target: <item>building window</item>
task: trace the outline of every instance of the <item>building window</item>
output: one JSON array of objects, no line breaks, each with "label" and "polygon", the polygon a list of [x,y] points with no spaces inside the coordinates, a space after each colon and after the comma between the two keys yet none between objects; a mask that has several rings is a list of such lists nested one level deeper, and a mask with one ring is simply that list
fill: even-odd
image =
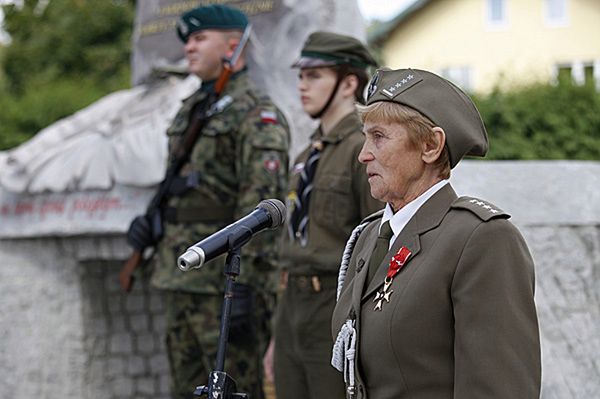
[{"label": "building window", "polygon": [[558,84],[570,84],[595,86],[600,91],[600,60],[585,62],[577,62],[556,64],[554,68],[554,81]]},{"label": "building window", "polygon": [[560,85],[567,84],[571,84],[573,83],[572,72],[572,68],[570,64],[569,65],[561,64],[563,65],[559,65],[555,66],[555,82]]},{"label": "building window", "polygon": [[546,22],[549,26],[566,26],[568,23],[568,0],[544,0],[544,18]]},{"label": "building window", "polygon": [[584,65],[583,72],[583,83],[586,85],[593,85],[595,84],[594,73],[594,67],[593,63],[588,65]]},{"label": "building window", "polygon": [[600,59],[596,59],[593,63],[593,78],[596,89],[596,90],[600,92]]},{"label": "building window", "polygon": [[451,67],[441,68],[440,75],[458,86],[464,90],[470,92],[474,90],[471,67],[466,66],[459,66],[455,67]]},{"label": "building window", "polygon": [[486,17],[488,26],[495,28],[507,26],[507,0],[486,0]]}]

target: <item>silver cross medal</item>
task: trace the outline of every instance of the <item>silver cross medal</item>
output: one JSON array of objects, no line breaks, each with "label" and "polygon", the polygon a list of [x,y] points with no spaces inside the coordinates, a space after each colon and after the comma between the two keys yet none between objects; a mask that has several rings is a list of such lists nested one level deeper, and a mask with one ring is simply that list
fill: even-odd
[{"label": "silver cross medal", "polygon": [[390,296],[393,292],[393,290],[389,290],[393,280],[392,278],[386,277],[382,291],[377,292],[373,302],[377,302],[376,306],[375,306],[374,310],[379,310],[381,312],[384,301],[389,303],[390,299]]}]

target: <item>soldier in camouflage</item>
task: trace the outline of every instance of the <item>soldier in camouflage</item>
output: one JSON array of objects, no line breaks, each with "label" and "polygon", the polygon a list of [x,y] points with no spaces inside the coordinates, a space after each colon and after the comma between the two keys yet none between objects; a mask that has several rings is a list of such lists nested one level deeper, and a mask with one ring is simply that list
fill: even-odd
[{"label": "soldier in camouflage", "polygon": [[[166,341],[171,369],[174,395],[178,398],[191,398],[196,386],[206,384],[208,375],[215,368],[224,285],[223,270],[225,255],[204,264],[202,269],[183,273],[176,265],[177,258],[191,245],[251,212],[261,200],[268,198],[283,198],[287,180],[289,135],[285,119],[268,97],[259,92],[250,84],[243,56],[234,67],[234,72],[220,99],[225,108],[207,122],[192,152],[191,157],[172,186],[168,206],[164,211],[164,238],[157,245],[158,259],[152,277],[152,285],[166,293],[167,323]],[[252,398],[263,398],[261,358],[269,338],[268,328],[275,287],[272,276],[276,261],[275,231],[266,231],[254,238],[242,251],[241,272],[236,283],[225,369],[236,381],[238,390],[250,394]],[[178,24],[178,33],[185,46],[185,54],[189,64],[189,71],[203,79],[202,87],[184,102],[168,131],[170,149],[176,148],[189,124],[192,109],[209,95],[223,67],[222,60],[231,56],[247,23],[247,17],[239,10],[221,5],[213,5],[194,9],[182,15]]]}]

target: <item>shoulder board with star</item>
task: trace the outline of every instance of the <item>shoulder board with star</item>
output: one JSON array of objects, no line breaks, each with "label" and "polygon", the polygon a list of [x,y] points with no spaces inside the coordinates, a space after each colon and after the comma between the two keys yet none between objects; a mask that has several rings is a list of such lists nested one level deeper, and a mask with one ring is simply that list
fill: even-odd
[{"label": "shoulder board with star", "polygon": [[496,218],[510,218],[510,215],[494,205],[486,201],[476,198],[465,196],[463,196],[454,201],[451,207],[457,209],[465,209],[470,211],[484,221],[487,221]]}]

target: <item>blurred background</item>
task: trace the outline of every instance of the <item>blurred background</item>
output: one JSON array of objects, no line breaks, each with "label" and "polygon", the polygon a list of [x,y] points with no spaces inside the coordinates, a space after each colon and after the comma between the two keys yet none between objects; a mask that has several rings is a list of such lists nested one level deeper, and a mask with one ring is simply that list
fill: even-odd
[{"label": "blurred background", "polygon": [[[119,291],[116,274],[130,253],[123,236],[132,218],[143,211],[164,173],[166,142],[164,132],[182,100],[199,86],[196,78],[186,77],[181,45],[174,33],[176,15],[210,0],[0,0],[0,308],[0,398],[169,398],[168,366],[164,348],[164,304],[161,295],[149,287],[146,275],[127,297]],[[543,352],[543,399],[600,398],[600,81],[600,0],[219,0],[245,9],[255,26],[252,53],[254,80],[280,104],[292,127],[292,155],[305,144],[315,123],[302,114],[296,88],[296,73],[289,68],[308,33],[320,28],[354,35],[367,43],[383,67],[427,69],[442,75],[468,91],[477,103],[489,133],[490,151],[485,160],[465,160],[453,171],[452,182],[458,193],[483,197],[509,212],[530,246],[536,265],[536,293]]]}]

